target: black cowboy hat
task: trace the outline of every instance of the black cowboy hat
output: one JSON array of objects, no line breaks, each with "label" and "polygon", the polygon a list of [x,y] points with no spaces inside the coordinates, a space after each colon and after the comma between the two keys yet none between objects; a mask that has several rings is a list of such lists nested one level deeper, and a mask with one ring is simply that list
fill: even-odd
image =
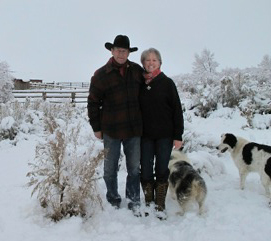
[{"label": "black cowboy hat", "polygon": [[130,48],[130,42],[128,37],[124,35],[120,35],[116,36],[116,37],[113,43],[114,44],[107,42],[105,44],[105,48],[111,51],[112,48],[114,47],[118,47],[122,48],[129,49],[130,52],[133,52],[138,50],[138,48],[136,47]]}]

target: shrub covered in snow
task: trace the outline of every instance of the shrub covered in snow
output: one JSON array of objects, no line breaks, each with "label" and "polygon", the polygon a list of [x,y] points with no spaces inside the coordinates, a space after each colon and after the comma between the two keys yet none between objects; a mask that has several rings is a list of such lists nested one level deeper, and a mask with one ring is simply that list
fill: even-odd
[{"label": "shrub covered in snow", "polygon": [[196,59],[194,63],[194,68],[193,73],[174,77],[174,79],[182,96],[190,96],[189,105],[185,107],[188,109],[193,109],[194,113],[202,117],[208,117],[210,113],[217,109],[218,105],[231,108],[238,107],[250,120],[254,114],[271,114],[271,99],[270,95],[271,89],[271,62],[269,56],[264,56],[264,59],[258,67],[247,68],[242,70],[238,69],[225,69],[220,72],[216,72],[217,63],[214,60],[214,56],[209,52],[211,51],[204,50],[200,56],[196,55]]},{"label": "shrub covered in snow", "polygon": [[[88,149],[83,148],[79,148],[80,138],[82,135],[80,125],[74,125],[69,123],[70,120],[65,121],[52,115],[50,110],[44,118],[45,123],[44,125],[46,132],[46,138],[37,145],[36,150],[35,162],[29,164],[32,170],[26,175],[30,178],[28,186],[33,188],[32,195],[36,193],[41,206],[45,208],[47,216],[57,221],[67,216],[85,215],[90,216],[94,213],[97,204],[102,204],[99,194],[96,189],[96,169],[103,157],[103,151],[97,151],[94,141],[90,136],[88,140],[89,144]],[[62,111],[62,116],[70,115],[69,109]]]},{"label": "shrub covered in snow", "polygon": [[5,103],[12,99],[13,97],[12,91],[13,85],[13,77],[11,76],[8,64],[5,62],[0,62],[0,103]]},{"label": "shrub covered in snow", "polygon": [[0,140],[6,139],[15,140],[17,135],[19,133],[29,134],[34,133],[39,131],[42,125],[41,124],[43,116],[43,109],[34,110],[29,100],[24,103],[20,103],[16,101],[12,103],[10,102],[0,105]]},{"label": "shrub covered in snow", "polygon": [[0,141],[6,139],[14,140],[14,139],[17,134],[18,130],[18,126],[17,126],[15,121],[13,117],[10,116],[8,117],[3,118],[0,124]]}]

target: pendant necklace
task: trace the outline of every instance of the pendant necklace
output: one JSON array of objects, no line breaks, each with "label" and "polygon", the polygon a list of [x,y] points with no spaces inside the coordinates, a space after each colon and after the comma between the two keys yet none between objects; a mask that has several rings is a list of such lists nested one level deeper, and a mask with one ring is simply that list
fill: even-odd
[{"label": "pendant necklace", "polygon": [[152,87],[148,85],[146,88],[148,90],[152,89],[150,88]]}]

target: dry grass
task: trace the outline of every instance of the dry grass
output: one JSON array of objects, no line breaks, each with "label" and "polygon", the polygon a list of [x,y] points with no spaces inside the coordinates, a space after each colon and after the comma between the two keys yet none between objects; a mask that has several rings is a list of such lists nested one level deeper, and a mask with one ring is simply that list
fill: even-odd
[{"label": "dry grass", "polygon": [[48,110],[45,120],[45,128],[47,131],[47,139],[36,147],[35,163],[30,163],[31,170],[27,175],[30,179],[27,185],[33,187],[32,194],[36,193],[41,206],[45,208],[47,216],[51,218],[55,221],[58,221],[64,217],[69,216],[91,216],[98,205],[102,208],[102,202],[96,187],[96,169],[103,157],[102,150],[95,155],[94,143],[85,153],[81,154],[77,153],[77,141],[80,134],[80,125],[71,129],[60,125]]}]

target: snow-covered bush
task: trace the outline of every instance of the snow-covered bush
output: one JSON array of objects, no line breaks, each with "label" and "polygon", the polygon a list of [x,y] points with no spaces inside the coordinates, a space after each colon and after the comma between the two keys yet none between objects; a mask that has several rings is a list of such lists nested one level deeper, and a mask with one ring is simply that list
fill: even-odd
[{"label": "snow-covered bush", "polygon": [[[24,134],[30,133],[32,134],[36,132],[39,132],[43,116],[43,112],[40,110],[33,110],[30,101],[26,101],[25,103],[19,103],[18,101],[12,102],[14,103],[9,102],[5,104],[0,104],[0,124],[1,122],[0,131],[0,139],[7,139],[14,140],[16,136],[19,132],[26,133]],[[12,125],[10,124],[12,119]]]},{"label": "snow-covered bush", "polygon": [[13,77],[11,76],[8,64],[5,62],[0,62],[0,103],[5,103],[13,99],[12,89],[13,87]]},{"label": "snow-covered bush", "polygon": [[46,215],[56,221],[61,219],[66,216],[80,215],[83,216],[91,216],[95,210],[98,203],[101,207],[101,200],[99,194],[96,189],[96,181],[97,179],[95,170],[103,157],[103,152],[95,149],[95,144],[93,140],[89,139],[90,146],[87,150],[78,148],[78,141],[81,134],[81,130],[80,125],[70,126],[64,121],[50,115],[45,117],[45,128],[47,131],[47,137],[43,142],[39,143],[36,149],[35,163],[29,163],[32,170],[27,175],[30,179],[28,186],[33,188],[32,195],[37,192],[37,197],[42,207],[46,208]]},{"label": "snow-covered bush", "polygon": [[239,100],[239,96],[234,86],[233,82],[234,82],[232,77],[228,76],[224,76],[220,81],[220,82],[221,99],[220,100],[223,106],[229,107],[231,108],[236,106],[237,105],[238,105]]},{"label": "snow-covered bush", "polygon": [[264,115],[260,114],[255,114],[253,118],[252,119],[252,126],[253,128],[262,129],[269,129],[271,126],[271,114]]},{"label": "snow-covered bush", "polygon": [[2,119],[0,125],[0,141],[5,139],[14,140],[14,139],[18,132],[18,127],[13,117],[9,116]]},{"label": "snow-covered bush", "polygon": [[85,107],[74,108],[70,103],[58,104],[52,104],[48,102],[34,101],[27,100],[25,103],[13,102],[9,102],[5,104],[0,104],[0,141],[6,139],[12,140],[12,144],[16,143],[20,138],[27,138],[27,134],[37,134],[41,139],[36,148],[36,154],[33,163],[29,164],[31,169],[27,174],[29,178],[28,186],[33,187],[32,194],[36,194],[39,201],[46,211],[46,215],[56,221],[68,215],[85,215],[90,216],[96,209],[97,204],[101,206],[101,200],[96,189],[96,180],[101,177],[96,168],[101,162],[103,155],[102,148],[94,140],[94,136],[88,123],[86,113]]},{"label": "snow-covered bush", "polygon": [[[198,172],[202,174],[206,174],[210,177],[218,176],[225,173],[225,167],[223,163],[217,156],[210,153],[205,150],[201,151],[199,151],[195,153],[191,153],[190,155],[193,166]],[[196,154],[198,158],[198,154],[199,155],[202,157],[200,160],[197,158],[193,158],[193,155]]]},{"label": "snow-covered bush", "polygon": [[184,75],[176,76],[172,79],[176,82],[180,96],[190,96],[189,106],[187,106],[189,110],[193,110],[196,115],[203,117],[208,117],[212,111],[216,110],[220,106],[233,108],[238,107],[249,120],[250,122],[254,114],[271,114],[271,99],[270,95],[271,89],[271,61],[269,56],[264,56],[264,58],[257,68],[255,67],[248,68],[241,70],[237,68],[233,69],[229,68],[225,69],[220,72],[216,72],[216,68],[218,65],[214,60],[214,56],[206,49],[199,55],[195,55],[195,59],[193,73]]}]

